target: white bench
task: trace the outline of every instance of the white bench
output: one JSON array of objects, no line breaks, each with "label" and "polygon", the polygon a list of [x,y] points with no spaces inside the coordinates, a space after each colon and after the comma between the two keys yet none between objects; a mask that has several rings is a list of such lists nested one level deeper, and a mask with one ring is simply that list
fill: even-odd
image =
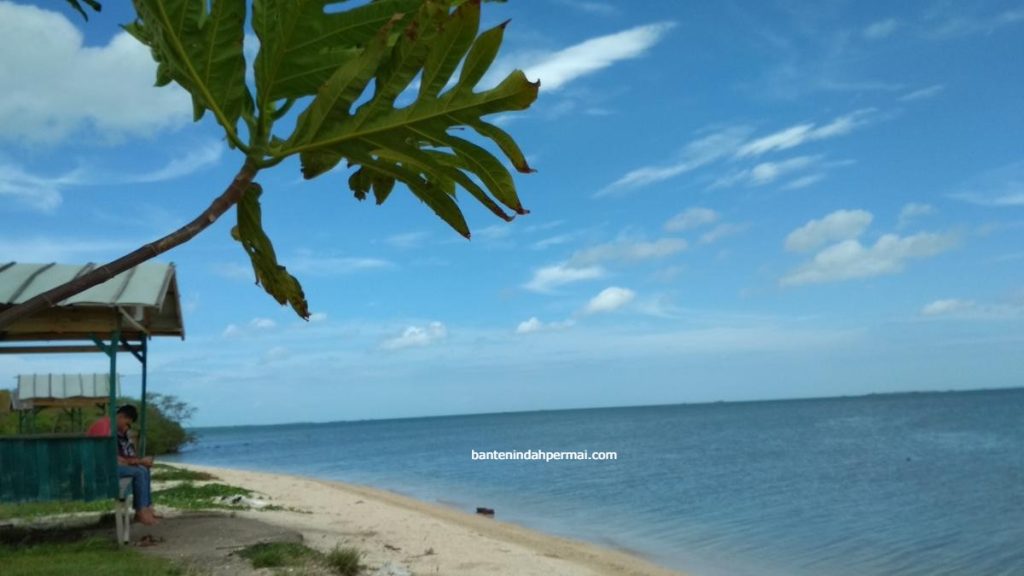
[{"label": "white bench", "polygon": [[119,545],[126,545],[130,543],[130,529],[133,512],[133,503],[132,478],[128,477],[123,477],[119,479],[119,487],[118,496],[116,501],[115,514],[116,535]]}]

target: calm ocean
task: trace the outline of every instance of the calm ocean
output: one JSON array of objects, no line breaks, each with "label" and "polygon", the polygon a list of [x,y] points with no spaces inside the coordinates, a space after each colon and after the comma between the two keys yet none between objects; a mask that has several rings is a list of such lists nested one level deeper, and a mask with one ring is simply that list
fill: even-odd
[{"label": "calm ocean", "polygon": [[[199,442],[177,459],[185,462],[297,474],[367,484],[466,509],[484,505],[496,509],[498,518],[541,530],[630,550],[696,576],[1024,575],[1024,389],[997,391],[884,395],[850,398],[596,409],[256,427],[198,429]],[[471,450],[618,451],[617,461],[472,461]]]}]

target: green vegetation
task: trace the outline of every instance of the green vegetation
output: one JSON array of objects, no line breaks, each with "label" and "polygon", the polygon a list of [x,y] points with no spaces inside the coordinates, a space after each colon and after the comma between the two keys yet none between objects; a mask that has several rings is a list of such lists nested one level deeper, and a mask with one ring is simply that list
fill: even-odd
[{"label": "green vegetation", "polygon": [[215,501],[219,498],[234,496],[251,496],[253,492],[244,488],[217,483],[198,485],[191,482],[186,482],[170,488],[154,491],[153,496],[154,502],[162,506],[168,506],[179,509],[188,510],[215,509],[237,509],[241,506],[233,506]]},{"label": "green vegetation", "polygon": [[186,482],[209,481],[214,481],[219,479],[210,473],[180,468],[158,463],[152,469],[151,477],[154,482],[161,482],[182,481]]},{"label": "green vegetation", "polygon": [[34,518],[75,513],[113,512],[114,504],[112,500],[103,499],[91,502],[73,501],[63,501],[29,502],[16,504],[0,503],[0,520],[16,518]]},{"label": "green vegetation", "polygon": [[107,576],[120,575],[143,576],[179,576],[188,573],[170,560],[144,555],[135,550],[120,548],[109,539],[59,543],[49,543],[27,546],[11,546],[0,544],[0,572],[5,576],[60,576],[71,574],[78,576]]},{"label": "green vegetation", "polygon": [[351,547],[337,547],[326,555],[325,562],[335,573],[341,576],[356,576],[361,573],[363,566],[361,563],[362,554],[358,549]]},{"label": "green vegetation", "polygon": [[303,566],[314,563],[320,560],[320,553],[300,543],[284,542],[273,542],[269,543],[261,543],[247,547],[236,554],[250,561],[255,568],[270,568]]},{"label": "green vegetation", "polygon": [[[150,393],[148,397],[147,416],[147,444],[146,451],[148,455],[158,455],[176,453],[184,446],[194,440],[193,435],[184,429],[184,424],[194,416],[195,409],[173,395]],[[65,410],[57,408],[47,408],[42,410],[35,416],[35,432],[40,433],[81,433],[96,420],[107,415],[98,409],[83,409],[82,425],[78,425]],[[10,390],[0,390],[0,435],[14,435],[18,433],[18,414],[10,410]],[[131,398],[119,398],[118,405],[129,403],[139,407],[139,401]]]},{"label": "green vegetation", "polygon": [[250,561],[255,568],[309,568],[320,566],[340,576],[357,576],[362,573],[363,566],[360,562],[363,554],[353,547],[337,548],[325,555],[300,543],[284,542],[271,542],[252,545],[236,553],[238,555]]}]

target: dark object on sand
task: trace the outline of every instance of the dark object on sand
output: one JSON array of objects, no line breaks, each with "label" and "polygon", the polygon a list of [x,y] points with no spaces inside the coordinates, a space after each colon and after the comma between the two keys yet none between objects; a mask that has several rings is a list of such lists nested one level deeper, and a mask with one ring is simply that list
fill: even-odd
[{"label": "dark object on sand", "polygon": [[494,509],[490,508],[480,507],[476,507],[476,513],[485,516],[494,518],[495,513]]}]

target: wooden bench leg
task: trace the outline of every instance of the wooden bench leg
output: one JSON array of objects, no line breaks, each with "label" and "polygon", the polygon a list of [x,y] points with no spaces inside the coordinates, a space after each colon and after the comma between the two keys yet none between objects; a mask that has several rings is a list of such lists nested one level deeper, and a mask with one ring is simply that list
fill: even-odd
[{"label": "wooden bench leg", "polygon": [[121,478],[118,498],[116,503],[115,512],[116,537],[119,545],[126,545],[130,543],[130,530],[132,515],[133,495],[131,490],[132,480],[129,478]]}]

